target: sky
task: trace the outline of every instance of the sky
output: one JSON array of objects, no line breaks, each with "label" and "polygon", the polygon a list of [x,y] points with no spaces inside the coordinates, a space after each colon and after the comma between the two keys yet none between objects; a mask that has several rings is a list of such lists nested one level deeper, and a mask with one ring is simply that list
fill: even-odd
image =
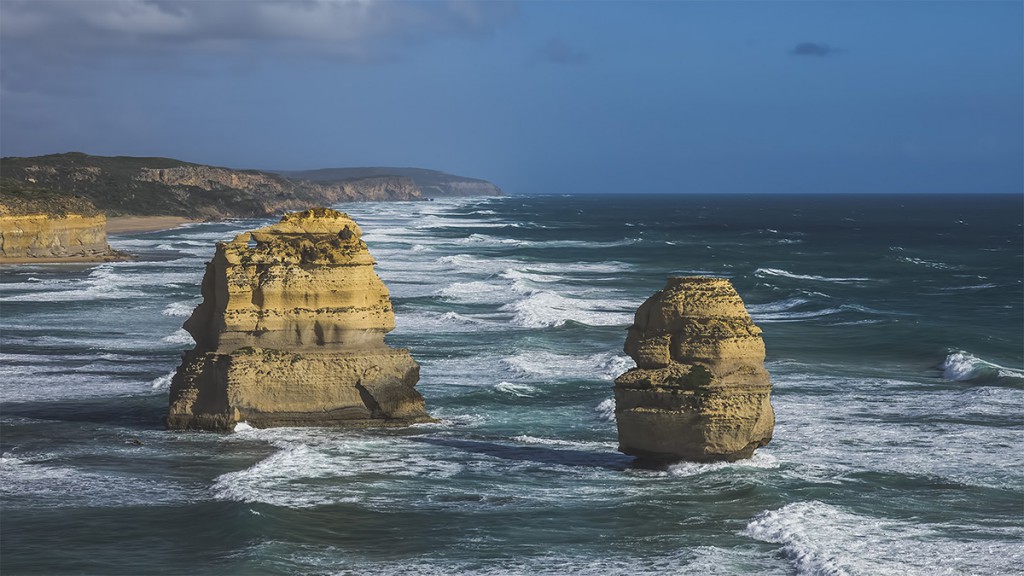
[{"label": "sky", "polygon": [[406,166],[430,168],[491,180],[511,194],[640,193],[1024,193],[1024,1],[985,2],[683,2],[242,1],[0,0],[0,155],[29,156],[71,151],[102,155],[161,156],[227,167],[290,170],[351,166]]}]

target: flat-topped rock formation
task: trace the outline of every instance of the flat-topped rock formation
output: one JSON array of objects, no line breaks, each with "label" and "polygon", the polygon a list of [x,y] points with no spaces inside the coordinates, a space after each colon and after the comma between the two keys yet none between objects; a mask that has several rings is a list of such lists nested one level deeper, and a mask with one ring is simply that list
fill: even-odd
[{"label": "flat-topped rock formation", "polygon": [[37,263],[74,261],[85,262],[118,260],[125,259],[128,255],[111,248],[107,242],[106,219],[91,203],[82,199],[58,197],[46,191],[24,190],[4,185],[0,190],[0,263]]},{"label": "flat-topped rock formation", "polygon": [[172,429],[194,428],[224,430],[244,421],[256,427],[295,425],[396,426],[431,420],[416,388],[420,369],[407,350],[388,348],[383,336],[394,328],[394,315],[387,288],[373,270],[374,261],[362,239],[360,227],[344,213],[319,208],[286,215],[276,224],[238,235],[232,241],[218,243],[213,260],[208,263],[202,286],[203,301],[183,325],[196,341],[196,348],[186,354],[171,383],[168,425]]},{"label": "flat-topped rock formation", "polygon": [[773,434],[774,414],[770,401],[771,384],[764,364],[765,350],[760,330],[753,322],[729,280],[703,277],[669,278],[667,285],[639,306],[623,350],[636,361],[637,367],[619,376],[615,382],[616,415],[621,451],[648,461],[731,461],[750,457],[756,448],[768,444]]}]

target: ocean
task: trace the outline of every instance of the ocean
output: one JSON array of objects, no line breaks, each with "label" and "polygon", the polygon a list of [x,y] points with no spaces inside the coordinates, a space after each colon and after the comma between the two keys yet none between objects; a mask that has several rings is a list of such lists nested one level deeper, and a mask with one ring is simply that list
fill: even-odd
[{"label": "ocean", "polygon": [[[150,575],[533,574],[1018,575],[1024,562],[1024,198],[1018,196],[664,196],[618,195],[485,198],[340,205],[357,220],[394,302],[397,325],[387,342],[409,349],[422,366],[419,388],[439,422],[400,430],[257,429],[241,426],[233,433],[167,432],[163,427],[169,379],[192,339],[179,327],[199,301],[199,283],[216,241],[267,223],[266,219],[194,224],[171,230],[110,236],[113,247],[140,255],[135,262],[5,267],[0,278],[0,574]],[[642,469],[617,451],[611,381],[634,364],[621,349],[636,306],[678,274],[730,277],[764,335],[777,421],[773,442],[746,461]]]}]

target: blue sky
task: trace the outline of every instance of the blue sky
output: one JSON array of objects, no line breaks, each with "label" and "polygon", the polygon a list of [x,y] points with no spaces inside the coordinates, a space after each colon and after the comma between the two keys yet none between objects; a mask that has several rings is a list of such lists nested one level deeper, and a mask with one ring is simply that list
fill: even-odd
[{"label": "blue sky", "polygon": [[0,153],[21,156],[76,150],[103,155],[163,156],[239,168],[288,169],[383,165],[428,167],[492,180],[511,193],[1020,192],[1024,189],[1024,2],[395,2],[369,1],[189,2],[0,0]]}]

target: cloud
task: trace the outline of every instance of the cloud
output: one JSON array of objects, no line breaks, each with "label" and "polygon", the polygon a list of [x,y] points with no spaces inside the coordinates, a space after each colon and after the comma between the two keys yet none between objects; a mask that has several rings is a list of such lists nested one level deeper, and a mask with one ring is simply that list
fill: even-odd
[{"label": "cloud", "polygon": [[3,0],[0,4],[0,52],[3,56],[1,83],[5,90],[24,90],[35,80],[45,84],[44,76],[75,68],[93,67],[115,61],[179,61],[188,56],[205,56],[269,54],[299,54],[358,62],[373,62],[398,58],[405,50],[438,37],[485,37],[515,16],[515,4],[450,0],[443,2],[420,2],[389,0],[271,0],[257,1],[115,0]]},{"label": "cloud", "polygon": [[586,54],[576,51],[563,40],[556,38],[552,38],[545,43],[534,55],[532,62],[545,62],[562,65],[578,65],[586,63],[588,59]]},{"label": "cloud", "polygon": [[801,56],[808,56],[825,57],[841,51],[826,44],[810,42],[800,42],[790,52],[790,54]]}]

